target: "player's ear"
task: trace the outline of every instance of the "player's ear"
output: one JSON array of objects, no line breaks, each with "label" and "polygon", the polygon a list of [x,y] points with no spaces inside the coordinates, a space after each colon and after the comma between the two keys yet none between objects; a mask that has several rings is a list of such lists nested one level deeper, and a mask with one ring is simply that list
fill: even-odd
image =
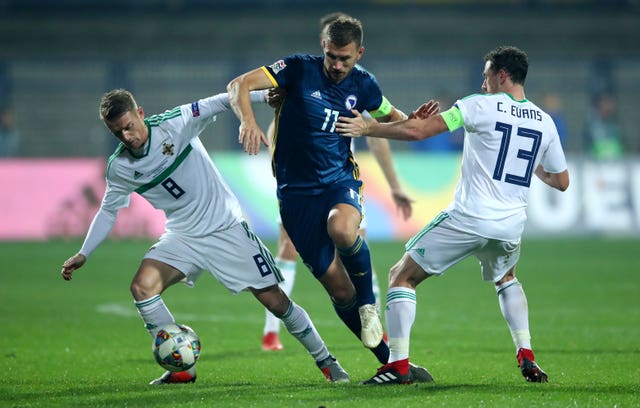
[{"label": "player's ear", "polygon": [[137,113],[140,118],[143,119],[144,119],[144,112],[142,107],[138,107],[137,109]]}]

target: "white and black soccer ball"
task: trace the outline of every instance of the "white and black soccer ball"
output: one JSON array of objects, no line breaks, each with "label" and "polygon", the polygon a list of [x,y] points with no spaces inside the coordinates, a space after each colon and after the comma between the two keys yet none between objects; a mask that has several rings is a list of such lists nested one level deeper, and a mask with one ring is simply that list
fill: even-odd
[{"label": "white and black soccer ball", "polygon": [[193,329],[185,325],[177,324],[168,324],[160,327],[155,337],[152,345],[153,355],[160,366],[169,371],[176,372],[187,370],[195,365],[200,355],[201,345],[199,338]]}]

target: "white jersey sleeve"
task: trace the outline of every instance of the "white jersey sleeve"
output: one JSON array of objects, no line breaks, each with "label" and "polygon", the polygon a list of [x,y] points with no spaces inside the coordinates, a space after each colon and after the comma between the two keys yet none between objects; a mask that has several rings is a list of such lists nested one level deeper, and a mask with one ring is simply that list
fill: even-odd
[{"label": "white jersey sleeve", "polygon": [[507,240],[520,239],[526,219],[526,208],[530,183],[536,168],[541,162],[547,171],[560,172],[567,168],[556,128],[550,116],[528,100],[516,101],[509,94],[496,94],[472,95],[457,101],[455,105],[460,111],[463,119],[465,132],[461,177],[456,189],[454,201],[448,209],[453,215],[460,214],[466,230],[488,238]]},{"label": "white jersey sleeve", "polygon": [[88,258],[90,255],[107,237],[114,225],[116,220],[117,213],[112,213],[101,207],[94,217],[79,253]]}]

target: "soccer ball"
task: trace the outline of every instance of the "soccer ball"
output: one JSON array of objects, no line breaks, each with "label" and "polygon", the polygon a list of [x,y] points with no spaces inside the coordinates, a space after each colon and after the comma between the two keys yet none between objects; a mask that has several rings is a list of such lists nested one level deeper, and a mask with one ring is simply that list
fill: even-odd
[{"label": "soccer ball", "polygon": [[160,366],[167,370],[174,372],[183,371],[187,370],[195,365],[200,355],[201,345],[200,341],[196,333],[189,326],[178,324],[169,324],[161,327],[156,335],[152,345],[153,355]]}]

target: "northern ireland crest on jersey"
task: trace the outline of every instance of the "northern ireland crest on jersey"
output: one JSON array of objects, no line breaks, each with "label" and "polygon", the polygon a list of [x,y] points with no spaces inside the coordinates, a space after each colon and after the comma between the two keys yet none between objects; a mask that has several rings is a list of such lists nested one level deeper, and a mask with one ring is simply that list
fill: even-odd
[{"label": "northern ireland crest on jersey", "polygon": [[174,144],[167,143],[163,143],[162,146],[162,154],[168,156],[172,156],[174,153]]},{"label": "northern ireland crest on jersey", "polygon": [[347,110],[349,110],[354,109],[357,103],[357,97],[354,95],[349,95],[345,100],[345,106]]}]

